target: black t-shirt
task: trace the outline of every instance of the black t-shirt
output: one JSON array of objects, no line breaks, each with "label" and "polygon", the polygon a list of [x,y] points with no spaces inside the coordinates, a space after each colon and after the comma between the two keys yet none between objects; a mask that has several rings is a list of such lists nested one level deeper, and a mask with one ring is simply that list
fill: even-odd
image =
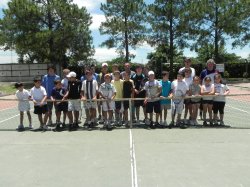
[{"label": "black t-shirt", "polygon": [[68,84],[68,89],[69,93],[68,95],[68,99],[80,99],[81,95],[81,89],[82,85],[81,81],[72,81],[74,82],[69,81]]},{"label": "black t-shirt", "polygon": [[132,91],[133,87],[133,85],[131,81],[124,81],[123,84],[123,97],[126,98],[131,98]]},{"label": "black t-shirt", "polygon": [[145,97],[146,92],[144,92],[146,91],[142,89],[144,88],[146,81],[147,83],[147,79],[145,75],[144,74],[138,75],[136,74],[132,76],[132,80],[134,81],[135,89],[141,92],[138,93],[140,94],[135,94],[135,97],[139,96],[140,97]]}]

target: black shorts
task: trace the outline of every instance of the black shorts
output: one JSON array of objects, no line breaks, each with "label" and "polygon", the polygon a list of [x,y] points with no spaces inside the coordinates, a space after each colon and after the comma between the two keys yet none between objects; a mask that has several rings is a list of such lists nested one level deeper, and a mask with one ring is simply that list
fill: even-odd
[{"label": "black shorts", "polygon": [[202,104],[207,104],[212,105],[213,104],[213,100],[204,100],[203,99]]},{"label": "black shorts", "polygon": [[214,101],[213,104],[213,112],[214,114],[218,114],[218,111],[220,114],[224,114],[225,102],[220,102]]},{"label": "black shorts", "polygon": [[201,100],[194,101],[190,100],[190,103],[193,104],[200,104],[201,102]]},{"label": "black shorts", "polygon": [[44,114],[48,112],[48,108],[47,103],[46,105],[40,106],[34,106],[34,114]]},{"label": "black shorts", "polygon": [[143,90],[142,92],[140,92],[137,96],[135,93],[135,98],[142,98],[142,100],[135,100],[134,103],[134,107],[140,107],[140,106],[144,107],[144,100],[143,99],[145,98],[145,94]]},{"label": "black shorts", "polygon": [[191,104],[191,99],[184,99],[184,104],[186,105]]},{"label": "black shorts", "polygon": [[121,108],[121,101],[115,101],[115,109],[120,110]]},{"label": "black shorts", "polygon": [[161,108],[160,101],[156,101],[154,102],[148,102],[146,105],[146,113],[153,113],[153,111],[156,113],[160,113],[161,112]]},{"label": "black shorts", "polygon": [[124,101],[123,104],[124,110],[127,110],[129,107],[129,101]]},{"label": "black shorts", "polygon": [[62,112],[60,111],[67,112],[68,110],[68,102],[61,102],[63,103],[55,104],[55,108],[56,112]]}]

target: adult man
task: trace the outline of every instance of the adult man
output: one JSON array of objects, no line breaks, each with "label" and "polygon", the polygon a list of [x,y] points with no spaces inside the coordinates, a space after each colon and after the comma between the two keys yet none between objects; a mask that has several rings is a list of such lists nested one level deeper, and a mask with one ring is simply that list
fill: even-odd
[{"label": "adult man", "polygon": [[[46,89],[47,94],[47,98],[50,98],[51,96],[54,85],[54,81],[56,80],[60,80],[60,78],[59,76],[55,74],[56,69],[54,65],[48,65],[47,72],[48,72],[47,74],[43,76],[42,82],[42,86]],[[49,119],[47,125],[51,125],[52,123],[52,114],[53,102],[49,102],[47,103],[48,109],[48,117]]]},{"label": "adult man", "polygon": [[214,76],[219,73],[218,72],[216,69],[216,64],[214,60],[213,59],[209,59],[206,64],[207,66],[201,73],[200,75],[200,79],[202,84],[204,83],[204,79],[205,77],[209,77],[211,78],[211,82],[213,85],[214,81]]},{"label": "adult man", "polygon": [[124,73],[127,72],[130,76],[130,78],[136,73],[129,68],[131,68],[130,63],[129,64],[128,62],[124,64],[124,69],[126,70],[122,72],[121,75],[124,80]]},{"label": "adult man", "polygon": [[193,78],[196,74],[195,69],[191,67],[191,63],[192,63],[190,58],[185,58],[184,60],[184,64],[185,66],[179,69],[179,73],[184,72],[185,69],[189,69],[190,68],[192,72],[191,73],[191,77]]}]

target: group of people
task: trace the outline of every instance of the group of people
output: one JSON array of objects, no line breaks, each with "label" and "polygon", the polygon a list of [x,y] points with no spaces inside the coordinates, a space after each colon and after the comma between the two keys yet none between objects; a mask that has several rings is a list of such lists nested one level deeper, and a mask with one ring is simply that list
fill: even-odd
[{"label": "group of people", "polygon": [[[103,129],[112,130],[113,126],[129,126],[128,109],[132,114],[132,119],[134,123],[141,123],[140,110],[142,107],[144,115],[143,122],[148,128],[167,127],[190,125],[198,125],[197,118],[199,108],[202,113],[203,123],[204,126],[217,124],[224,125],[223,119],[225,103],[225,95],[229,94],[229,88],[223,84],[221,76],[215,69],[215,62],[211,59],[207,61],[207,68],[203,70],[200,76],[196,76],[195,69],[191,67],[191,59],[184,59],[185,66],[179,70],[176,79],[171,83],[169,79],[169,72],[162,70],[162,78],[159,82],[155,77],[155,73],[140,65],[136,66],[135,72],[131,70],[129,62],[124,64],[124,71],[120,72],[117,64],[112,64],[112,73],[108,73],[108,64],[103,62],[101,73],[97,74],[95,71],[95,66],[85,67],[83,76],[78,81],[76,73],[67,69],[63,70],[63,79],[56,75],[54,66],[48,66],[48,74],[41,77],[34,77],[34,86],[29,93],[24,87],[22,83],[16,83],[17,90],[16,95],[19,101],[18,108],[20,112],[20,123],[17,129],[24,130],[23,119],[24,113],[26,110],[29,121],[29,128],[33,128],[29,101],[33,101],[34,105],[34,113],[38,115],[40,125],[39,129],[46,130],[52,123],[52,112],[53,106],[55,107],[56,123],[55,131],[67,128],[70,130],[77,130],[79,127],[79,115],[83,105],[87,119],[84,124],[89,130],[99,124],[103,124]],[[171,110],[171,120],[169,124],[167,122],[167,116],[168,110]],[[184,109],[184,119],[181,118]],[[68,118],[68,124],[66,127],[66,118]],[[62,123],[60,117],[63,112]],[[132,102],[128,101],[132,98]],[[209,117],[207,120],[207,112]],[[218,118],[218,111],[220,115]],[[155,113],[155,120],[153,113]]]}]

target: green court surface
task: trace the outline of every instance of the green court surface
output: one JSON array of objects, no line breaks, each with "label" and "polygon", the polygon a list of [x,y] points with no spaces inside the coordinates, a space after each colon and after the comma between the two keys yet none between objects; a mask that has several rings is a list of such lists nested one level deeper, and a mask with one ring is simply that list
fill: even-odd
[{"label": "green court surface", "polygon": [[[225,123],[232,128],[214,128],[162,129],[148,130],[141,128],[128,129],[124,128],[118,128],[111,131],[106,131],[98,129],[92,131],[82,130],[70,132],[66,131],[60,132],[47,131],[43,132],[34,132],[30,131],[16,132],[15,129],[19,121],[19,116],[16,108],[0,109],[0,174],[0,186],[41,186],[62,187],[66,186],[111,187],[151,187],[155,186],[164,187],[196,187],[233,186],[246,187],[250,186],[250,180],[249,176],[250,170],[250,123],[248,122],[250,105],[248,99],[229,97],[227,101],[225,116]],[[37,116],[32,114],[34,127],[38,127]],[[25,121],[27,126],[27,119],[25,115]]]}]

